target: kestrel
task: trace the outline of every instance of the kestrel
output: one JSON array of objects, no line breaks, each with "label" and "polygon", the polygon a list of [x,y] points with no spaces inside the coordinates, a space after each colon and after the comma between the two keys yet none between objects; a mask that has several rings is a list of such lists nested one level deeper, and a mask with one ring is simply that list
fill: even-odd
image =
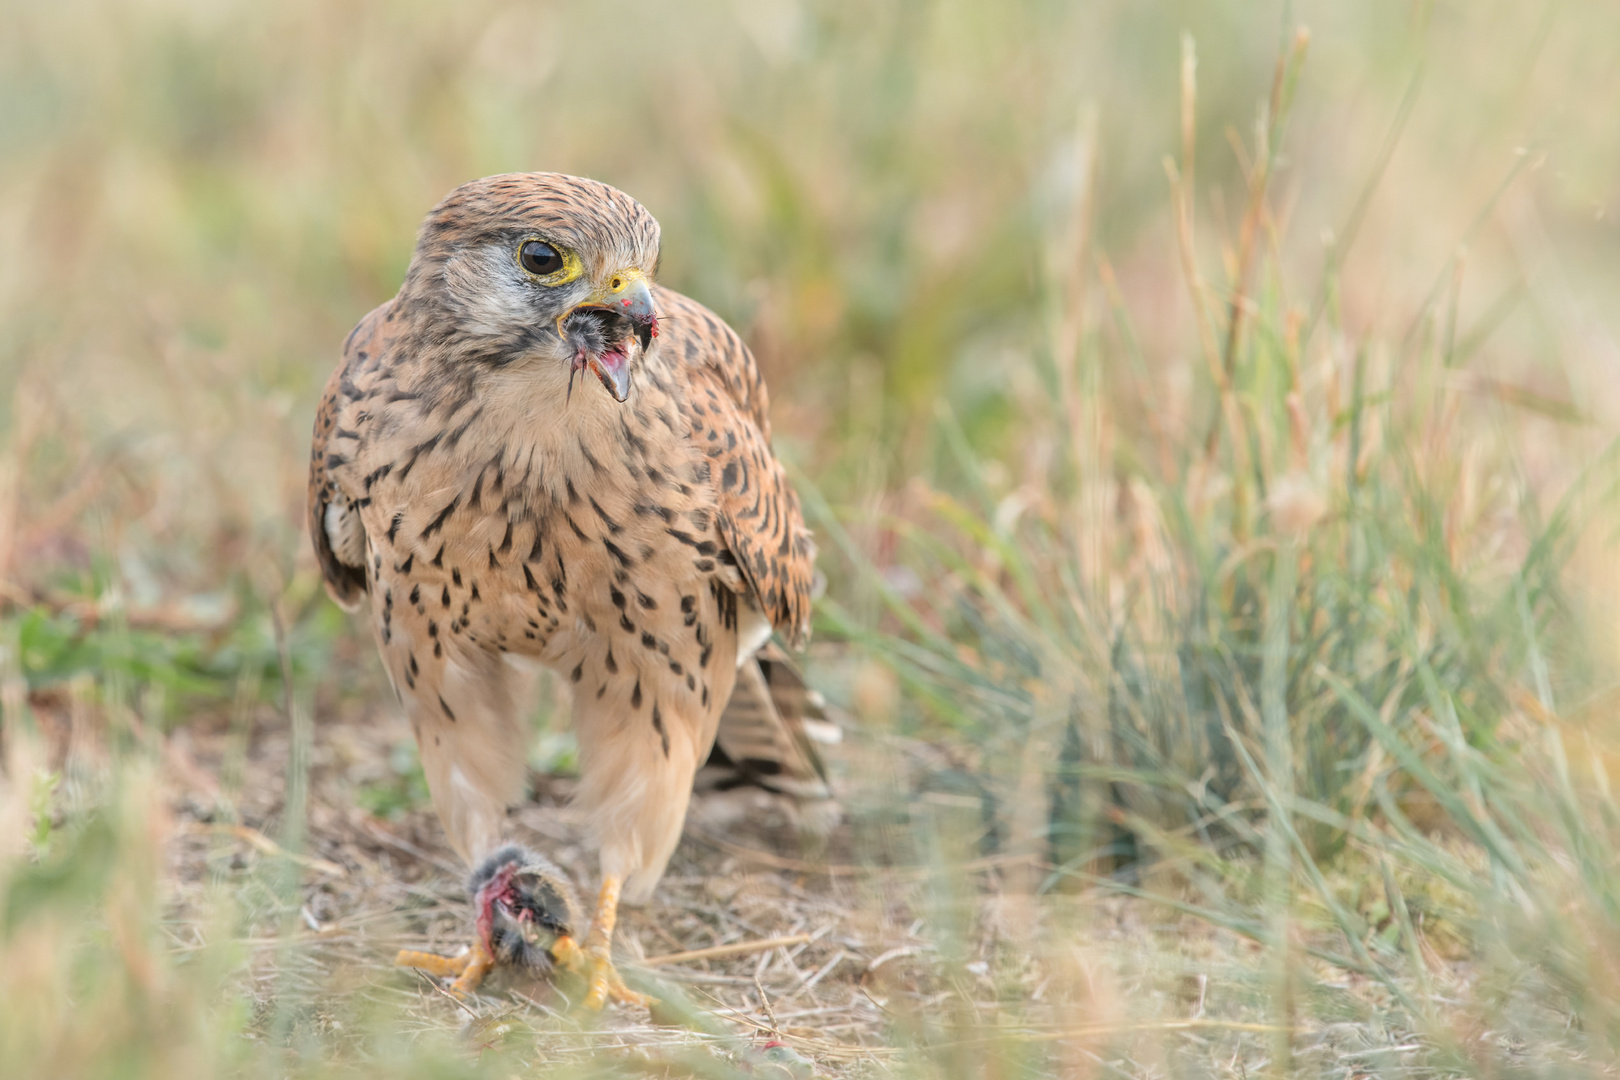
[{"label": "kestrel", "polygon": [[[609,185],[558,173],[495,175],[457,188],[428,214],[399,294],[364,317],[349,336],[314,423],[308,526],[329,593],[351,611],[367,604],[382,658],[411,722],[434,803],[454,848],[469,862],[479,931],[457,986],[468,990],[496,960],[551,958],[582,971],[589,983],[586,1005],[643,1001],[620,980],[609,955],[618,904],[650,897],[680,836],[695,774],[719,739],[725,756],[783,790],[819,789],[814,759],[771,702],[780,656],[763,668],[754,657],[776,630],[794,647],[808,636],[815,550],[794,491],[771,450],[767,392],[750,351],[722,320],[694,301],[655,284],[660,226],[640,204]],[[527,750],[521,705],[534,661],[571,682],[580,774],[577,797],[599,844],[602,888],[582,945],[565,886],[539,857],[507,842],[506,808],[521,796]]]}]

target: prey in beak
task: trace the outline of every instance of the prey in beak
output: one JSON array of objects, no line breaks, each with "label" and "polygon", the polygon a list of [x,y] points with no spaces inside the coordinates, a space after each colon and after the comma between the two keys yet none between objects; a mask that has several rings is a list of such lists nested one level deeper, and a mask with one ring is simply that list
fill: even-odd
[{"label": "prey in beak", "polygon": [[651,293],[644,276],[639,270],[629,269],[611,275],[596,292],[558,319],[558,331],[575,350],[568,392],[571,401],[574,374],[587,369],[595,375],[616,401],[625,402],[629,394],[632,341],[645,353],[658,333],[658,319]]}]

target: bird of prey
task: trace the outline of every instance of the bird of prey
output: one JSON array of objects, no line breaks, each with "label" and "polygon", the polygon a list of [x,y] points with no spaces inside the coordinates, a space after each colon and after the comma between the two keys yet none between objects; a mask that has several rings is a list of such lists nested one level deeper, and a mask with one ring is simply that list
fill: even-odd
[{"label": "bird of prey", "polygon": [[[642,1001],[615,972],[610,951],[618,904],[649,898],[680,836],[695,774],[720,736],[721,758],[781,790],[826,794],[815,759],[771,699],[786,670],[753,659],[775,631],[792,647],[808,636],[815,550],[795,493],[771,449],[767,392],[752,355],[726,323],[696,302],[652,282],[659,258],[660,225],[636,200],[600,182],[550,172],[493,176],[458,187],[427,215],[399,294],[364,317],[350,334],[315,420],[309,491],[309,530],[329,594],[345,608],[367,608],[381,655],[411,723],[434,803],[451,843],[470,866],[479,937],[457,968],[465,991],[496,961],[560,962],[587,977],[586,1006]],[[599,845],[601,884],[595,913],[582,940],[566,887],[541,857],[508,842],[505,809],[521,796],[527,750],[521,707],[535,661],[571,682],[580,774],[577,796]]]}]

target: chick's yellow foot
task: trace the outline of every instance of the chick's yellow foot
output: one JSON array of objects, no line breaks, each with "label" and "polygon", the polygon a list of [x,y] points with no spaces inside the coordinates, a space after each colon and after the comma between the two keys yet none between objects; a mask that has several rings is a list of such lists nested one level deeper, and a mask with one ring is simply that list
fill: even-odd
[{"label": "chick's yellow foot", "polygon": [[559,966],[585,980],[587,984],[587,993],[582,1003],[585,1008],[595,1011],[601,1010],[609,999],[620,1004],[647,1008],[654,1004],[656,999],[629,989],[617,972],[608,954],[603,950],[582,948],[570,937],[564,936],[557,939],[552,948],[552,955]]},{"label": "chick's yellow foot", "polygon": [[395,966],[416,968],[438,978],[456,977],[449,989],[455,996],[464,997],[475,992],[494,964],[493,958],[480,942],[475,942],[464,952],[452,958],[436,954],[411,950],[402,950],[396,955]]}]

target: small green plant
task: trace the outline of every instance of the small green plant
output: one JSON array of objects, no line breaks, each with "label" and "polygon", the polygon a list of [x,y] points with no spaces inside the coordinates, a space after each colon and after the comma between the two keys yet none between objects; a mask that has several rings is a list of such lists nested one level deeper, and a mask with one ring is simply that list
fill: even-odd
[{"label": "small green plant", "polygon": [[376,817],[394,819],[407,812],[420,810],[431,805],[430,795],[414,741],[402,741],[394,745],[388,756],[390,775],[385,779],[360,785],[355,792],[355,801],[363,808]]},{"label": "small green plant", "polygon": [[48,854],[53,827],[53,812],[52,799],[61,781],[60,771],[36,771],[29,802],[29,810],[34,824],[29,841],[34,851],[42,856]]}]

